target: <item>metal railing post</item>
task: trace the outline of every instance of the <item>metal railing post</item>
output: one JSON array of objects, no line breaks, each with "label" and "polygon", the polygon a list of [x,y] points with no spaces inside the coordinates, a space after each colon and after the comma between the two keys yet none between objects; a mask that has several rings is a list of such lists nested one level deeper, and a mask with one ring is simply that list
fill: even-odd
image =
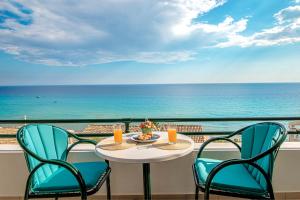
[{"label": "metal railing post", "polygon": [[130,126],[131,120],[126,120],[124,121],[125,127],[125,133],[129,133],[130,131]]}]

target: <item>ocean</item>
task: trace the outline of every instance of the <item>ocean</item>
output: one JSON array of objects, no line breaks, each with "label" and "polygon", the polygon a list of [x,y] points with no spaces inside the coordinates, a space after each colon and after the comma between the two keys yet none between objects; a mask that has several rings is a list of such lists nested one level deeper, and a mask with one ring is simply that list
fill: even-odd
[{"label": "ocean", "polygon": [[52,119],[117,118],[187,117],[253,117],[300,116],[300,83],[272,83],[266,84],[259,83],[255,84],[179,84],[157,85],[97,85],[51,86],[0,86],[0,119],[23,119],[26,114],[26,119]]}]

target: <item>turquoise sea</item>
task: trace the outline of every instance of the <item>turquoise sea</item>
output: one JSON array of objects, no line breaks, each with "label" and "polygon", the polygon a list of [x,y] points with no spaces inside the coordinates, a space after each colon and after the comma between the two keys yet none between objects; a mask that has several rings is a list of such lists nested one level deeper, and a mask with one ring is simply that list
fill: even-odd
[{"label": "turquoise sea", "polygon": [[48,119],[53,118],[57,119],[88,118],[121,118],[125,117],[140,118],[163,117],[228,117],[289,116],[300,116],[300,83],[274,83],[270,84],[185,84],[163,85],[101,85],[59,86],[0,86],[0,119],[23,119],[25,115],[29,119]]}]

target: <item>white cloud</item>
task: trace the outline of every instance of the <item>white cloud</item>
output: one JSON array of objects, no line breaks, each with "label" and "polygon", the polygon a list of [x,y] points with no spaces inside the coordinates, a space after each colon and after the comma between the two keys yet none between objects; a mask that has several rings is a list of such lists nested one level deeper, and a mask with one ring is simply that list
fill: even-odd
[{"label": "white cloud", "polygon": [[84,1],[46,1],[22,0],[22,6],[33,11],[29,13],[24,13],[16,6],[5,0],[0,3],[0,10],[7,10],[25,19],[31,19],[32,23],[24,25],[14,18],[7,19],[0,25],[8,29],[0,29],[0,48],[4,51],[15,56],[20,59],[30,62],[51,65],[61,65],[80,66],[119,61],[133,61],[147,63],[170,63],[191,60],[195,54],[193,48],[173,48],[173,45],[186,39],[202,40],[202,36],[206,37],[205,43],[214,42],[218,37],[222,38],[246,29],[247,20],[243,19],[236,22],[231,17],[227,17],[224,21],[216,25],[192,21],[198,17],[225,3],[225,0],[159,0],[155,1],[141,0],[127,0],[121,1],[117,0],[103,1],[94,0]]},{"label": "white cloud", "polygon": [[171,30],[171,31],[174,35],[175,36],[186,36],[190,34],[197,29],[196,25],[192,23],[192,20],[196,18],[200,15],[208,12],[216,7],[223,5],[226,1],[225,0],[211,1],[207,0],[201,1],[194,0],[188,1],[181,0],[177,1],[173,1],[170,3],[165,4],[169,6],[172,5],[171,8],[177,11],[175,14],[178,15],[173,17],[177,18],[177,19],[176,23],[170,24]]},{"label": "white cloud", "polygon": [[199,31],[203,31],[206,33],[213,33],[222,34],[224,38],[225,37],[238,33],[242,32],[246,29],[247,25],[247,19],[242,19],[238,21],[235,22],[233,18],[229,16],[227,17],[226,17],[224,21],[216,25],[212,24],[208,24],[200,23],[193,25],[193,27],[194,31],[201,30]]},{"label": "white cloud", "polygon": [[168,64],[176,62],[188,61],[193,59],[194,53],[189,51],[184,51],[152,52],[139,52],[128,54],[124,53],[120,53],[120,54],[101,51],[90,52],[89,50],[60,50],[38,49],[30,48],[24,49],[12,47],[4,49],[5,51],[15,55],[20,59],[25,61],[30,62],[34,61],[34,63],[49,65],[58,66],[84,66],[88,64],[92,65],[93,64],[105,63],[125,61],[132,61],[144,63]]},{"label": "white cloud", "polygon": [[294,5],[296,6],[290,6],[286,8],[281,10],[274,15],[277,23],[274,27],[257,32],[249,36],[243,36],[239,34],[234,34],[228,37],[227,41],[219,43],[214,47],[223,47],[238,46],[242,47],[257,46],[266,46],[279,45],[293,43],[300,42],[300,6]]},{"label": "white cloud", "polygon": [[297,22],[295,23],[300,23],[300,4],[299,6],[295,5],[297,6],[291,6],[284,9],[283,9],[274,15],[279,24],[292,23]]}]

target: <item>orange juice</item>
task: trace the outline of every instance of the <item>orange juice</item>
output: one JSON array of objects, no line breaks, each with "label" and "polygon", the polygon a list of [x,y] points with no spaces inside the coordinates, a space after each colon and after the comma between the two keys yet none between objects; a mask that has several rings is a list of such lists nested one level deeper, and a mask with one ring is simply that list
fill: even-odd
[{"label": "orange juice", "polygon": [[169,143],[173,144],[176,143],[177,139],[177,135],[176,128],[169,128],[168,131],[168,135]]},{"label": "orange juice", "polygon": [[120,144],[122,143],[122,129],[114,129],[114,139],[115,143]]}]

